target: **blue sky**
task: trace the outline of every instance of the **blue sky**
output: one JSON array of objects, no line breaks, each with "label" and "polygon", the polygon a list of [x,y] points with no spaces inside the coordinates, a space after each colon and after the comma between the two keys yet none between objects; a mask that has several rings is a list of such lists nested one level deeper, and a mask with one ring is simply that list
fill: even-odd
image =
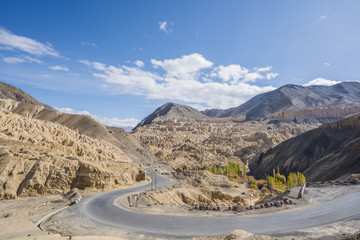
[{"label": "blue sky", "polygon": [[0,5],[0,81],[6,82],[24,90],[39,100],[65,112],[89,114],[106,124],[127,127],[134,125],[164,103],[171,101],[189,105],[198,109],[235,107],[254,96],[289,83],[301,85],[322,84],[328,85],[343,81],[360,80],[360,1],[333,0],[315,1],[271,1],[267,0],[247,1],[199,1],[152,1],[148,0],[140,1],[13,1],[1,0]]}]

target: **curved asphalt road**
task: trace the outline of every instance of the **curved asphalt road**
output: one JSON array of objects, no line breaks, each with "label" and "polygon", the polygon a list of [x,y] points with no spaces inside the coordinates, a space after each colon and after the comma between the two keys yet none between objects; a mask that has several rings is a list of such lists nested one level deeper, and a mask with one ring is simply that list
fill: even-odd
[{"label": "curved asphalt road", "polygon": [[[150,188],[150,183],[142,186],[126,189],[116,190],[99,194],[95,196],[85,204],[79,205],[80,212],[94,221],[99,224],[122,229],[126,229],[141,233],[170,236],[205,236],[216,235],[231,231],[235,229],[241,229],[256,234],[279,234],[310,227],[318,226],[355,218],[360,219],[360,192],[357,192],[339,197],[333,200],[317,206],[293,211],[258,216],[224,217],[177,217],[145,214],[126,210],[118,207],[114,205],[114,201],[121,196],[134,192],[145,190]],[[169,181],[167,177],[157,175],[157,186],[167,185]]]}]

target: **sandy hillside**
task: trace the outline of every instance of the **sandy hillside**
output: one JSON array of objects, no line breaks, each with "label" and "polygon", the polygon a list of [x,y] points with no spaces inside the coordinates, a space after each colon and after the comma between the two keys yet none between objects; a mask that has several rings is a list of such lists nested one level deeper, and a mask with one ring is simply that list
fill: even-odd
[{"label": "sandy hillside", "polygon": [[60,193],[74,187],[82,189],[108,189],[127,184],[132,184],[137,181],[145,179],[145,174],[140,166],[127,157],[125,153],[115,146],[106,141],[88,137],[59,124],[25,117],[9,112],[3,107],[0,112],[0,198],[13,198],[17,196],[33,196],[41,194]]}]

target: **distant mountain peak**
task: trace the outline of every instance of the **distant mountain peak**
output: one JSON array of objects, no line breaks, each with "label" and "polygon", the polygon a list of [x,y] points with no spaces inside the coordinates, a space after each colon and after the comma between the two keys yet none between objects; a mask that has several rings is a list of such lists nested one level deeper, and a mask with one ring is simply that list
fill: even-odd
[{"label": "distant mountain peak", "polygon": [[272,91],[257,95],[241,105],[240,106],[224,110],[220,109],[215,109],[207,110],[203,112],[206,116],[223,118],[230,117],[246,117],[247,120],[263,120],[267,115],[288,110],[295,110],[311,108],[336,107],[344,106],[345,107],[360,105],[360,82],[343,82],[332,86],[325,86],[317,85],[305,87],[300,85],[288,84]]},{"label": "distant mountain peak", "polygon": [[138,127],[150,124],[155,122],[164,123],[162,122],[177,121],[193,121],[199,119],[203,119],[208,118],[207,116],[193,108],[188,106],[175,103],[171,102],[169,102],[159,107],[152,113],[140,122],[134,129]]}]

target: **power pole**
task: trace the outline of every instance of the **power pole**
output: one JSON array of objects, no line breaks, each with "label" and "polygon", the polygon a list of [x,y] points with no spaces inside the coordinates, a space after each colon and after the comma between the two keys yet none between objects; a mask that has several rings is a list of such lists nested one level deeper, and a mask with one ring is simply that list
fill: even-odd
[{"label": "power pole", "polygon": [[153,174],[151,170],[150,174],[151,176],[151,190],[153,190]]},{"label": "power pole", "polygon": [[155,182],[154,180],[155,184],[155,192],[156,190],[156,177],[157,169],[155,169]]}]

